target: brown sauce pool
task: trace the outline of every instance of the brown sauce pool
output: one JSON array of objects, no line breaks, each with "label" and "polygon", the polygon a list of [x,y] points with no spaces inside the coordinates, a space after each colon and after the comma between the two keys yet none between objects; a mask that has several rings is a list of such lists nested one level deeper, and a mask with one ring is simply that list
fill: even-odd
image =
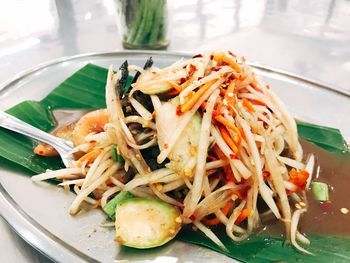
[{"label": "brown sauce pool", "polygon": [[[328,184],[329,190],[330,203],[325,204],[315,200],[310,189],[307,192],[308,208],[307,212],[302,215],[300,220],[299,227],[302,233],[310,234],[312,233],[328,235],[350,236],[350,155],[330,153],[315,145],[305,141],[301,141],[302,146],[305,154],[313,153],[316,160],[313,175],[313,181],[318,181]],[[268,222],[262,222],[267,226],[261,234],[266,235],[274,235],[284,233],[284,225],[280,222]],[[349,210],[347,214],[341,212],[342,207]]]}]

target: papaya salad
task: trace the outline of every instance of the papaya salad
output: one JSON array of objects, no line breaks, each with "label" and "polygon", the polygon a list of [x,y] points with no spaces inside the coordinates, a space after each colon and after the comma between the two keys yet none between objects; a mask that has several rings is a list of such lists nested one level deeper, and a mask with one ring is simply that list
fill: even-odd
[{"label": "papaya salad", "polygon": [[[56,136],[71,140],[75,146],[73,150],[76,159],[65,168],[54,171],[49,170],[33,177],[34,182],[55,178],[61,181],[58,185],[75,192],[76,196],[69,209],[71,215],[77,214],[82,208],[83,203],[88,203],[95,208],[101,207],[114,222],[116,233],[116,241],[124,245],[137,248],[148,248],[161,245],[172,239],[184,224],[191,224],[223,249],[223,244],[213,230],[217,225],[224,227],[227,235],[235,242],[243,241],[263,227],[263,217],[272,216],[284,224],[284,237],[303,253],[310,253],[302,246],[310,243],[298,228],[299,217],[307,211],[306,189],[310,186],[315,156],[303,156],[303,149],[299,143],[296,124],[283,103],[266,83],[259,79],[245,59],[229,51],[221,52],[205,52],[190,59],[182,59],[167,67],[162,68],[154,67],[152,58],[148,59],[144,67],[129,65],[126,60],[115,73],[112,64],[109,68],[105,92],[106,108],[88,112],[76,122],[59,128],[55,132]],[[37,154],[47,156],[59,155],[50,145],[40,144],[33,150]]]}]

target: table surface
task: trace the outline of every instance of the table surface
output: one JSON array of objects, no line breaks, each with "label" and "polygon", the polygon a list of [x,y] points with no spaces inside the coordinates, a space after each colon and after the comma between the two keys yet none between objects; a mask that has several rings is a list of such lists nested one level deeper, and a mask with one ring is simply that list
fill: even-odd
[{"label": "table surface", "polygon": [[[350,0],[344,0],[290,0],[180,0],[169,1],[170,19],[170,40],[169,51],[187,51],[194,52],[215,49],[230,49],[244,56],[250,61],[285,70],[332,86],[350,93],[350,26]],[[116,23],[116,12],[115,0],[44,0],[20,1],[2,0],[0,4],[0,84],[15,75],[40,63],[61,57],[90,52],[98,52],[116,50],[122,50],[121,40]],[[47,258],[36,251],[11,230],[0,216],[0,262],[51,262]]]}]

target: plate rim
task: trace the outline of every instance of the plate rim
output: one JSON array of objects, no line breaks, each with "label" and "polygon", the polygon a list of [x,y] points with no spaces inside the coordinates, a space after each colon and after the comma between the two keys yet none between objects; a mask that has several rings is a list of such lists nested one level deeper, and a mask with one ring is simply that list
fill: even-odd
[{"label": "plate rim", "polygon": [[[35,249],[50,259],[57,262],[65,261],[70,262],[98,262],[97,260],[80,251],[59,238],[42,226],[21,208],[6,190],[0,182],[0,215],[15,232]],[[149,55],[183,57],[191,57],[193,53],[187,52],[148,51],[110,51],[106,52],[95,52],[63,57],[39,64],[15,75],[11,78],[0,85],[0,95],[20,81],[44,69],[66,62],[87,58],[117,56],[134,56]],[[318,88],[332,92],[350,98],[350,92],[343,89],[338,89],[323,83],[283,70],[257,63],[248,62],[249,65],[259,70],[271,73],[276,73],[283,76],[312,85]],[[52,241],[54,244],[45,244],[48,240]]]},{"label": "plate rim", "polygon": [[[76,55],[60,57],[46,62],[40,63],[36,66],[32,67],[17,74],[16,74],[11,78],[4,82],[0,84],[0,94],[22,79],[48,67],[51,67],[55,65],[76,60],[83,58],[93,57],[98,56],[107,56],[105,57],[116,55],[154,55],[171,56],[186,57],[190,57],[194,54],[192,52],[174,51],[168,51],[130,50],[128,51],[118,51],[96,52],[85,53]],[[247,61],[246,63],[251,66],[257,69],[269,72],[278,74],[313,85],[319,88],[327,90],[344,96],[350,98],[350,92],[342,88],[336,88],[330,85],[314,80],[310,78],[303,77],[302,75],[296,74],[289,71],[280,69],[273,67],[268,66],[260,63]]]}]

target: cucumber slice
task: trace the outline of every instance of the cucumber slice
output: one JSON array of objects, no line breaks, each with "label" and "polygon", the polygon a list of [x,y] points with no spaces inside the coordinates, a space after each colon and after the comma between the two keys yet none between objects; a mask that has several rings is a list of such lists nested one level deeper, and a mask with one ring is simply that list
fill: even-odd
[{"label": "cucumber slice", "polygon": [[115,240],[122,245],[135,248],[144,249],[160,246],[166,243],[175,237],[181,227],[180,211],[176,208],[162,201],[154,199],[138,198],[133,198],[124,201],[117,206],[116,211],[116,219],[115,223],[116,231],[116,235]]},{"label": "cucumber slice", "polygon": [[[181,134],[176,143],[173,149],[170,153],[168,157],[170,161],[168,167],[177,173],[189,176],[191,174],[195,164],[194,159],[195,159],[199,141],[201,126],[201,119],[200,114],[196,113]],[[179,117],[176,113],[177,106],[179,105],[179,99],[177,97],[163,104],[156,112],[156,124],[160,150],[164,149],[165,145],[169,142],[173,132],[179,124],[179,123],[184,116],[190,113],[185,113]]]},{"label": "cucumber slice", "polygon": [[[166,81],[162,81],[164,82],[160,82],[146,85],[140,87],[140,91],[145,94],[152,95],[164,93],[172,89],[171,85]],[[145,70],[144,73],[139,76],[138,81],[140,83],[142,83],[143,81],[147,81],[146,82],[152,78],[153,74],[150,70]]]},{"label": "cucumber slice", "polygon": [[322,182],[312,182],[311,185],[311,189],[314,196],[315,200],[323,202],[329,201],[329,189],[328,185]]},{"label": "cucumber slice", "polygon": [[164,93],[172,89],[169,83],[165,82],[160,82],[162,83],[157,83],[140,88],[141,92],[146,93],[144,94],[152,95]]}]

